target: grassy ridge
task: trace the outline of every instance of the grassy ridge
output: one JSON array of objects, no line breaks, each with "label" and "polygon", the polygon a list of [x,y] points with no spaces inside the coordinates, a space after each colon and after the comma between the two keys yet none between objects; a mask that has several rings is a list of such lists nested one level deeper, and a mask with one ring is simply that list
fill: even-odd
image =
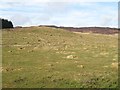
[{"label": "grassy ridge", "polygon": [[3,87],[11,87],[13,88],[18,87],[29,88],[27,87],[36,88],[66,88],[66,87],[70,88],[74,87],[85,88],[113,88],[117,87],[118,81],[117,83],[118,75],[118,65],[117,67],[118,61],[118,45],[117,47],[118,41],[117,43],[118,37],[115,35],[106,35],[98,34],[100,35],[89,33],[91,34],[84,34],[80,33],[80,34],[67,31],[60,29],[51,28],[47,27],[33,27],[31,28],[24,28],[8,31],[9,30],[5,30],[1,33],[3,33]]}]

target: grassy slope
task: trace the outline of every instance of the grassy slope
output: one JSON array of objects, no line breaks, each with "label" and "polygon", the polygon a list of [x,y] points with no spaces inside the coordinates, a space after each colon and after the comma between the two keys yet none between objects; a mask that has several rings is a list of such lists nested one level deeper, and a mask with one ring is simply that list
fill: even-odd
[{"label": "grassy slope", "polygon": [[117,85],[117,78],[118,80],[117,73],[117,66],[116,64],[118,60],[118,55],[117,36],[113,35],[113,36],[104,35],[86,34],[78,34],[58,29],[41,27],[34,27],[32,28],[24,28],[11,31],[4,30],[3,33],[3,87],[15,87],[19,88],[21,87],[25,88],[29,87],[34,88],[42,88],[69,87],[69,88],[74,87],[86,88],[89,87],[96,87],[101,88],[116,87]]}]

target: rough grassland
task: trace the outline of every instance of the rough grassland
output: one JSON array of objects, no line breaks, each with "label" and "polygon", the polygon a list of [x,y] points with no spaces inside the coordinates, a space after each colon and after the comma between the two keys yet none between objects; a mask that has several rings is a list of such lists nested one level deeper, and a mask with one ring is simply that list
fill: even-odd
[{"label": "rough grassland", "polygon": [[94,34],[90,33],[90,34],[75,33],[59,29],[44,27],[33,27],[29,28],[20,28],[13,30],[3,30],[2,34],[3,36],[3,58],[2,63],[3,67],[1,68],[2,74],[2,78],[3,88],[116,88],[118,83],[118,36],[116,35],[112,35]]}]

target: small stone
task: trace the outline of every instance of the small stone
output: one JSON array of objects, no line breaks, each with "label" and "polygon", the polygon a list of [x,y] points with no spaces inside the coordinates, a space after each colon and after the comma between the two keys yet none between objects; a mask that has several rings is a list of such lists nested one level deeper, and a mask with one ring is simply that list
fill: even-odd
[{"label": "small stone", "polygon": [[11,52],[13,51],[9,51],[7,52]]},{"label": "small stone", "polygon": [[112,68],[118,68],[118,63],[116,62],[111,64]]}]

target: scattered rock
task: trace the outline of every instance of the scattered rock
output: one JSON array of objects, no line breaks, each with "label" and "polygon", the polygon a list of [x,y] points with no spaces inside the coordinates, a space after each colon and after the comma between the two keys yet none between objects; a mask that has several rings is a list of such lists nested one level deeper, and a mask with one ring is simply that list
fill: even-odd
[{"label": "scattered rock", "polygon": [[7,52],[11,52],[13,51],[9,51]]},{"label": "scattered rock", "polygon": [[79,66],[82,68],[84,68],[84,66],[82,65]]},{"label": "scattered rock", "polygon": [[113,59],[113,61],[116,61],[116,59]]},{"label": "scattered rock", "polygon": [[77,65],[77,67],[84,68],[84,65]]},{"label": "scattered rock", "polygon": [[36,46],[32,49],[36,50],[39,49],[39,44],[38,46]]},{"label": "scattered rock", "polygon": [[70,59],[77,59],[77,56],[71,55],[69,55],[65,58]]},{"label": "scattered rock", "polygon": [[114,63],[112,63],[111,66],[113,68],[118,68],[118,63],[116,62]]},{"label": "scattered rock", "polygon": [[74,63],[78,63],[78,61],[74,61]]},{"label": "scattered rock", "polygon": [[23,37],[23,39],[26,39],[28,37]]},{"label": "scattered rock", "polygon": [[53,66],[53,64],[48,64],[48,66]]},{"label": "scattered rock", "polygon": [[55,62],[58,64],[60,62]]},{"label": "scattered rock", "polygon": [[73,55],[70,55],[66,57],[69,59],[73,59],[74,58]]}]

